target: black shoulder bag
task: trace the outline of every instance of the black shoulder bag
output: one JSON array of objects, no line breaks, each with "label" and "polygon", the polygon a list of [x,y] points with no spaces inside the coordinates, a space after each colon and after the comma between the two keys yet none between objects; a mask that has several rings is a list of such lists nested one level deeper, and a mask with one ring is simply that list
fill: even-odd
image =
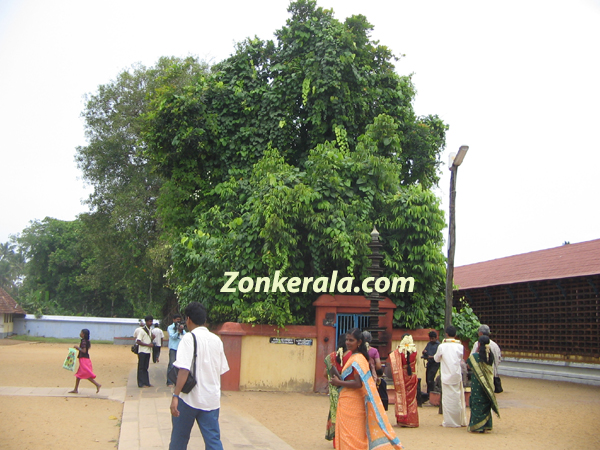
[{"label": "black shoulder bag", "polygon": [[[197,347],[195,335],[192,332],[192,336],[194,340],[194,352],[191,367],[186,381],[182,389],[182,392],[187,394],[196,386],[197,382],[195,378],[196,359]],[[179,368],[172,366],[167,375],[168,381],[174,385],[177,383]]]}]

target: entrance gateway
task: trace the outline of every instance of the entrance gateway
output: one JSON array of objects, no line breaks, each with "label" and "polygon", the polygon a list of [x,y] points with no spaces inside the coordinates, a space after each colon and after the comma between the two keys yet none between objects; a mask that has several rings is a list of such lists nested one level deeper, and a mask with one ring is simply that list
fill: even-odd
[{"label": "entrance gateway", "polygon": [[352,330],[354,328],[358,328],[362,330],[368,329],[369,325],[369,317],[364,315],[356,314],[337,314],[337,318],[335,327],[336,329],[336,350],[341,343],[339,338],[346,335],[348,331]]}]

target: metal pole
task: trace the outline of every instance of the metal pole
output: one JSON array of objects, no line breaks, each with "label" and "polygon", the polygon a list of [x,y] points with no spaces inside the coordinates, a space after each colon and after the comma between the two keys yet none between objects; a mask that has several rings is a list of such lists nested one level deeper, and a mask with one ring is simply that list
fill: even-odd
[{"label": "metal pole", "polygon": [[451,170],[450,193],[449,218],[448,254],[446,280],[446,293],[445,297],[446,301],[445,316],[445,329],[452,324],[453,289],[454,256],[455,254],[455,209],[456,187],[456,179],[458,166],[452,165],[450,169]]}]

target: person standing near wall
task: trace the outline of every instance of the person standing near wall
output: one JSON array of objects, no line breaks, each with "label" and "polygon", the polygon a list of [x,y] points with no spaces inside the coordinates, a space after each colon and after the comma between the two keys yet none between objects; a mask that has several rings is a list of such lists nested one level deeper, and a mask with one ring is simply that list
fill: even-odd
[{"label": "person standing near wall", "polygon": [[325,357],[325,376],[328,380],[329,386],[329,394],[330,406],[327,421],[325,439],[331,441],[333,441],[335,437],[335,431],[337,408],[340,388],[334,386],[330,384],[331,380],[335,373],[339,377],[345,364],[353,353],[347,351],[345,341],[345,335],[343,335],[338,338],[338,347],[337,351],[331,353]]},{"label": "person standing near wall", "polygon": [[456,329],[453,325],[446,328],[446,338],[440,345],[434,357],[435,362],[441,362],[442,403],[443,415],[443,421],[442,426],[447,427],[458,427],[467,426],[465,397],[462,376],[461,363],[463,356],[464,349],[462,344],[456,337]]},{"label": "person standing near wall", "polygon": [[435,355],[440,344],[439,340],[437,338],[437,333],[434,331],[429,331],[429,341],[426,346],[422,353],[422,357],[427,361],[426,372],[427,394],[428,394],[435,389],[435,378],[440,366],[440,364],[434,360],[434,355]]},{"label": "person standing near wall", "polygon": [[[170,409],[172,416],[172,430],[169,450],[183,450],[187,448],[192,427],[197,422],[204,440],[204,449],[209,450],[224,450],[220,438],[219,416],[221,391],[221,376],[229,370],[228,364],[221,339],[206,328],[207,316],[205,306],[197,302],[192,302],[185,308],[186,324],[190,332],[184,336],[178,349],[177,356],[174,366],[179,368],[176,384],[174,388]],[[190,373],[196,348],[194,372],[197,383],[189,393],[183,393],[182,390]]]},{"label": "person standing near wall", "polygon": [[[487,336],[489,339],[489,347],[494,356],[493,368],[494,386],[494,393],[500,393],[504,391],[501,384],[501,380],[499,376],[498,367],[501,361],[502,357],[501,350],[497,343],[490,339],[490,335],[491,333],[489,325],[483,324],[478,328],[478,333],[479,337],[483,336]],[[479,353],[479,340],[474,345],[471,353]]]},{"label": "person standing near wall", "polygon": [[346,339],[347,350],[351,352],[351,356],[346,363],[340,376],[334,374],[329,384],[342,388],[339,397],[336,418],[335,440],[336,450],[364,449],[375,448],[383,450],[401,450],[403,447],[389,422],[372,376],[368,360],[369,356],[362,331],[356,327],[348,332]]},{"label": "person standing near wall", "polygon": [[478,352],[472,352],[467,362],[472,371],[472,385],[470,401],[470,406],[471,414],[468,431],[473,432],[485,433],[487,431],[491,431],[493,427],[492,418],[492,410],[499,416],[499,408],[494,394],[493,369],[493,361],[495,356],[491,350],[490,341],[489,336],[483,335],[479,337]]},{"label": "person standing near wall", "polygon": [[418,409],[417,411],[418,380],[416,372],[416,366],[417,356],[416,347],[410,334],[406,333],[402,337],[400,344],[390,355],[389,359],[392,369],[394,383],[395,397],[395,412],[397,424],[402,427],[410,427],[415,428],[419,426]]},{"label": "person standing near wall", "polygon": [[[185,334],[184,326],[181,322],[182,320],[181,315],[175,314],[173,317],[173,323],[167,329],[169,336],[168,346],[169,348],[169,361],[167,369],[167,375],[176,359],[178,347],[180,342],[182,338]],[[173,384],[169,382],[167,377],[167,386],[172,386]]]},{"label": "person standing near wall", "polygon": [[152,349],[152,357],[153,363],[158,363],[159,361],[161,349],[162,345],[163,345],[164,335],[163,331],[159,328],[159,324],[157,322],[152,330],[152,339],[154,346]]},{"label": "person standing near wall", "polygon": [[139,388],[152,387],[149,380],[149,372],[148,372],[151,353],[154,345],[152,342],[152,335],[150,329],[153,322],[153,316],[149,315],[145,317],[145,325],[137,328],[134,333],[134,338],[139,346],[138,355],[138,363],[137,382]]}]

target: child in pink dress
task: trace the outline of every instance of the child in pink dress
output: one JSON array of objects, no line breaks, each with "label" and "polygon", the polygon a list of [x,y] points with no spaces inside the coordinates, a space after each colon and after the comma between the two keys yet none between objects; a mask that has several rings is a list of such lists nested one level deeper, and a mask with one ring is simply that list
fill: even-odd
[{"label": "child in pink dress", "polygon": [[96,376],[93,372],[92,364],[89,355],[89,348],[91,347],[90,338],[90,333],[88,329],[83,329],[80,334],[81,340],[79,347],[78,345],[73,347],[79,351],[78,357],[79,361],[79,368],[75,375],[76,379],[76,382],[74,390],[68,392],[77,394],[79,385],[81,379],[87,379],[96,386],[96,393],[98,393],[101,387],[101,385],[95,381]]}]

